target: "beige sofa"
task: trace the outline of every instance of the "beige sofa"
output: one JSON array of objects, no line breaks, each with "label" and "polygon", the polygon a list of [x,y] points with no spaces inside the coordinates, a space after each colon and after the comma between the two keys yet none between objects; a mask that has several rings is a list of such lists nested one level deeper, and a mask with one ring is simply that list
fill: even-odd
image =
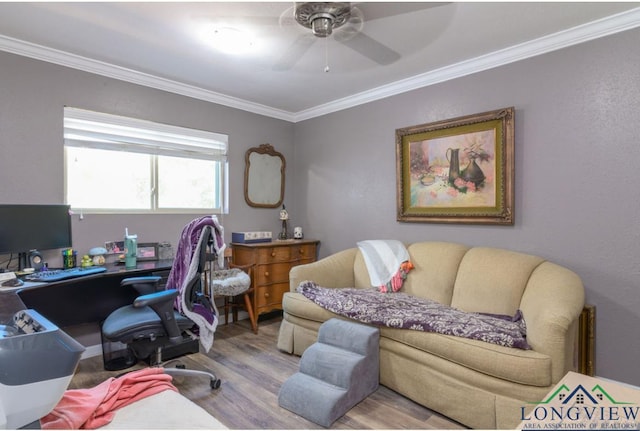
[{"label": "beige sofa", "polygon": [[[522,420],[522,407],[528,411],[532,406],[529,402],[539,401],[567,372],[576,368],[578,319],[584,305],[584,290],[581,280],[574,272],[536,256],[500,249],[475,247],[443,242],[419,242],[407,246],[414,268],[409,274],[402,289],[406,293],[435,300],[465,311],[512,315],[520,308],[527,326],[527,341],[532,350],[516,349],[458,337],[401,329],[381,328],[380,351],[380,383],[429,408],[472,428],[493,429],[514,428]],[[283,317],[277,347],[283,351],[299,355],[316,340],[318,328],[324,321],[338,316],[322,308],[295,291],[300,282],[309,280],[325,287],[370,287],[370,281],[363,257],[357,248],[342,251],[313,263],[294,267],[290,273],[290,289],[283,297]]]}]

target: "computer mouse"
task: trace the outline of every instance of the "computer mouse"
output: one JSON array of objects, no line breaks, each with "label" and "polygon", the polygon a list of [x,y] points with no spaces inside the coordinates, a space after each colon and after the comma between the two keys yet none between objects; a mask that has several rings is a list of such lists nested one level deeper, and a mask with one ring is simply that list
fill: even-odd
[{"label": "computer mouse", "polygon": [[2,287],[15,287],[22,286],[24,283],[21,279],[17,278],[11,278],[1,283]]}]

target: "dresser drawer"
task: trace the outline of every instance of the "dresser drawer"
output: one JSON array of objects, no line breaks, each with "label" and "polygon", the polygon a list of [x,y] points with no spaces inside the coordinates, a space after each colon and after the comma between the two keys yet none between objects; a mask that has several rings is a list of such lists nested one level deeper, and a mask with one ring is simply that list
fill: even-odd
[{"label": "dresser drawer", "polygon": [[265,286],[260,286],[256,289],[255,296],[255,307],[259,310],[259,314],[262,312],[266,312],[265,308],[274,309],[281,309],[282,296],[289,290],[289,286],[288,282],[278,283]]},{"label": "dresser drawer", "polygon": [[257,263],[287,262],[291,260],[291,255],[292,255],[290,247],[269,247],[258,250],[256,255],[257,259]]},{"label": "dresser drawer", "polygon": [[254,283],[258,286],[282,282],[288,282],[289,278],[289,272],[292,266],[290,262],[282,262],[284,263],[263,264],[259,264],[254,267],[253,273]]},{"label": "dresser drawer", "polygon": [[315,244],[308,244],[292,247],[292,252],[296,255],[295,258],[299,263],[307,263],[315,261],[317,253],[316,246]]},{"label": "dresser drawer", "polygon": [[256,256],[256,263],[289,262],[294,262],[302,259],[315,258],[316,254],[316,248],[314,244],[302,244],[300,245],[280,246],[266,247],[257,251]]}]

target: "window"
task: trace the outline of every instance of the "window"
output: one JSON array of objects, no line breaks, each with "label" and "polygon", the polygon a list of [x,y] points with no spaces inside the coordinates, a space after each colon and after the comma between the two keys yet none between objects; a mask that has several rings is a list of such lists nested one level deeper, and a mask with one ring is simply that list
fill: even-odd
[{"label": "window", "polygon": [[65,173],[65,189],[66,201],[74,209],[89,212],[206,212],[221,213],[225,211],[227,199],[227,160],[228,136],[221,134],[65,107],[64,114]]}]

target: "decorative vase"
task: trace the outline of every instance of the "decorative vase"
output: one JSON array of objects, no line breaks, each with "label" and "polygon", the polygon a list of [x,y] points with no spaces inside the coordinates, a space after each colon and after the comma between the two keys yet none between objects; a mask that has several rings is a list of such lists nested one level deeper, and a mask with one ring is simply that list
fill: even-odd
[{"label": "decorative vase", "polygon": [[289,239],[288,238],[288,224],[287,224],[289,217],[288,213],[286,210],[286,208],[284,204],[281,211],[280,212],[280,219],[282,222],[282,229],[278,236],[278,239],[283,240]]},{"label": "decorative vase", "polygon": [[449,169],[448,180],[451,185],[453,185],[456,179],[460,176],[459,163],[459,149],[448,148],[445,154],[446,157],[449,162]]},{"label": "decorative vase", "polygon": [[459,174],[466,182],[470,182],[474,183],[476,187],[483,183],[486,178],[481,168],[476,162],[476,158],[471,158],[469,163],[467,167]]},{"label": "decorative vase", "polygon": [[282,220],[282,229],[278,236],[279,241],[280,240],[284,240],[288,239],[288,229],[287,220],[285,219],[286,220]]}]

